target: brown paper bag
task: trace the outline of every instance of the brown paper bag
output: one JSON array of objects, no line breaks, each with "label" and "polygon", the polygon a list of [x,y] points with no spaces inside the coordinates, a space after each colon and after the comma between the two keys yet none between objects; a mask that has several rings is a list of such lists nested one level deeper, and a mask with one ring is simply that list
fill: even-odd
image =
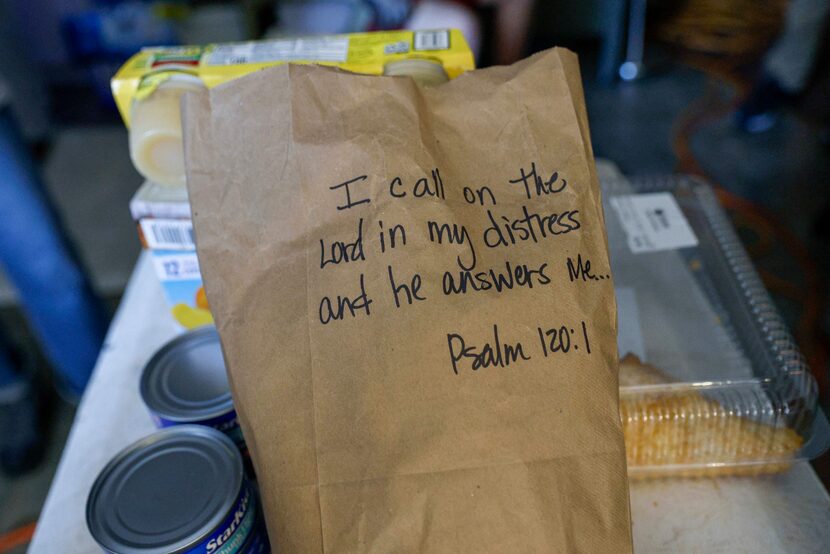
[{"label": "brown paper bag", "polygon": [[625,552],[631,549],[628,495],[617,386],[616,312],[600,198],[576,56],[557,48],[511,66],[477,71],[435,88],[420,88],[411,79],[364,76],[314,66],[280,66],[189,97],[185,103],[187,174],[200,263],[227,360],[237,409],[258,475],[271,542],[281,552]]}]

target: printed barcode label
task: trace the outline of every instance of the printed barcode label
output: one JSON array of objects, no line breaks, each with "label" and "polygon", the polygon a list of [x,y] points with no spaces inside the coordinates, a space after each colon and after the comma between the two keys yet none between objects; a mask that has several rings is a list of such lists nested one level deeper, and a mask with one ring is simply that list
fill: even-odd
[{"label": "printed barcode label", "polygon": [[194,253],[183,253],[179,254],[175,253],[155,253],[152,257],[156,273],[160,281],[164,282],[173,281],[198,280],[201,278],[197,255]]},{"label": "printed barcode label", "polygon": [[195,246],[191,221],[187,220],[163,219],[145,219],[140,220],[140,225],[146,242],[149,248],[156,249],[193,250]]},{"label": "printed barcode label", "polygon": [[625,232],[630,250],[635,254],[697,246],[698,242],[697,238],[672,194],[667,192],[615,196],[609,200],[614,209]]},{"label": "printed barcode label", "polygon": [[384,47],[384,55],[403,54],[408,53],[410,48],[408,41],[399,41],[392,43],[386,44]]},{"label": "printed barcode label", "polygon": [[348,37],[318,37],[298,39],[284,39],[256,42],[217,45],[212,48],[205,58],[204,65],[234,65],[254,63],[262,63],[282,61],[312,61],[345,62],[348,55],[349,41]]},{"label": "printed barcode label", "polygon": [[449,30],[441,30],[439,31],[419,31],[414,34],[414,50],[418,51],[431,50],[444,50],[449,49]]}]

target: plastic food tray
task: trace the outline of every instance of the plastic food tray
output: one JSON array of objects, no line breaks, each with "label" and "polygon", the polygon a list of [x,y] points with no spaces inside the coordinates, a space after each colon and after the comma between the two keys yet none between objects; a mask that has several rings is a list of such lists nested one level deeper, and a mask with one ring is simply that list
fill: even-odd
[{"label": "plastic food tray", "polygon": [[[794,460],[812,459],[822,453],[830,443],[828,424],[818,404],[818,386],[709,185],[696,178],[679,176],[647,179],[604,179],[602,185],[612,267],[618,301],[621,359],[630,353],[638,355],[639,362],[629,357],[621,365],[621,414],[625,433],[629,476],[633,478],[658,476],[747,475],[785,471]],[[669,192],[697,238],[697,245],[634,253],[618,209],[614,197]]]}]

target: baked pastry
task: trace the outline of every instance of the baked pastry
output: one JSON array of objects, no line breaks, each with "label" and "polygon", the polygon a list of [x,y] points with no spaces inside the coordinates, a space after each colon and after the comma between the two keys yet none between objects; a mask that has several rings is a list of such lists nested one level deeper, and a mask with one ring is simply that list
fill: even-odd
[{"label": "baked pastry", "polygon": [[629,477],[753,475],[782,472],[789,468],[792,459],[804,441],[797,432],[786,426],[769,425],[735,413],[728,408],[695,390],[653,390],[630,388],[645,385],[671,384],[672,380],[656,367],[642,362],[635,355],[629,354],[620,361],[620,407],[625,439]]}]

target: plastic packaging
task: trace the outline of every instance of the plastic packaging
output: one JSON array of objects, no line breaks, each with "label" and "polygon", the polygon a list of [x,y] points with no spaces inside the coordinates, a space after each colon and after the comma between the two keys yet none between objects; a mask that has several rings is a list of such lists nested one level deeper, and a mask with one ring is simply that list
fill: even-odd
[{"label": "plastic packaging", "polygon": [[435,61],[416,59],[411,59],[392,62],[385,65],[384,70],[384,75],[391,76],[409,76],[421,84],[428,86],[441,84],[449,80],[447,73],[441,64]]},{"label": "plastic packaging", "polygon": [[425,31],[396,31],[310,37],[208,45],[145,49],[128,60],[111,80],[113,95],[123,119],[130,131],[130,154],[136,168],[143,176],[157,183],[173,187],[185,185],[180,116],[180,97],[186,92],[203,86],[209,88],[267,67],[285,63],[315,63],[334,66],[350,71],[376,75],[408,75],[425,84],[438,84],[475,68],[473,56],[461,32],[457,30],[441,29]]},{"label": "plastic packaging", "polygon": [[197,91],[205,87],[198,77],[182,73],[172,75],[158,86],[153,93],[143,100],[134,102],[131,108],[131,119],[133,123],[129,132],[129,145],[130,155],[134,165],[146,178],[161,184],[182,187],[186,186],[183,153],[182,131],[180,113],[180,101],[183,94],[189,91]]},{"label": "plastic packaging", "polygon": [[[630,477],[725,475],[750,475],[783,471],[794,461],[815,458],[830,446],[830,431],[818,403],[818,386],[709,185],[687,176],[635,181],[615,180],[602,182],[612,268],[618,300],[622,356],[633,353],[621,363],[621,412],[625,434]],[[615,207],[633,196],[656,193],[669,194],[693,233],[697,243],[691,246],[668,208],[629,204],[640,215]],[[649,241],[648,228],[638,239],[637,217],[685,247],[661,248],[656,241],[642,252],[642,240]]]}]

